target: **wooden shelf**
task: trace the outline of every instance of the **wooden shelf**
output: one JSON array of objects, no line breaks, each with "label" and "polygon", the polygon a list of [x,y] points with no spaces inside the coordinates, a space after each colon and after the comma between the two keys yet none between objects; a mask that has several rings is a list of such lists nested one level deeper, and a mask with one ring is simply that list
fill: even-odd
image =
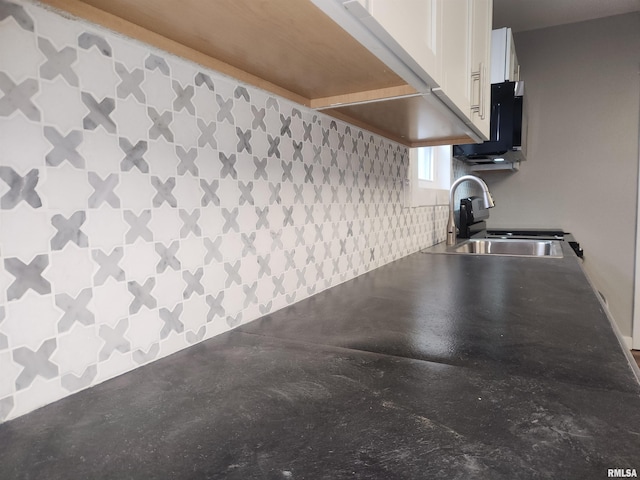
[{"label": "wooden shelf", "polygon": [[460,129],[442,128],[439,123],[448,123],[441,114],[425,111],[434,105],[420,96],[410,97],[418,92],[308,0],[167,0],[41,0],[46,4],[241,80],[304,105],[318,109],[409,146],[445,143],[450,140],[472,142]]}]

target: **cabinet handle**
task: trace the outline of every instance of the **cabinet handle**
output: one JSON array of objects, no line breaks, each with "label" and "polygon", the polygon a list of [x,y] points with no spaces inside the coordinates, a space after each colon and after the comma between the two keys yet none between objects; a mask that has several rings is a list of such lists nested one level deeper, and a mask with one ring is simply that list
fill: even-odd
[{"label": "cabinet handle", "polygon": [[[472,71],[471,73],[472,87],[474,82],[478,81],[479,91],[478,100],[477,104],[471,104],[471,112],[475,112],[479,115],[480,119],[484,120],[485,116],[485,105],[483,91],[484,84],[486,80],[486,69],[483,63],[484,62],[480,62],[478,71]],[[472,88],[472,97],[474,91]]]}]

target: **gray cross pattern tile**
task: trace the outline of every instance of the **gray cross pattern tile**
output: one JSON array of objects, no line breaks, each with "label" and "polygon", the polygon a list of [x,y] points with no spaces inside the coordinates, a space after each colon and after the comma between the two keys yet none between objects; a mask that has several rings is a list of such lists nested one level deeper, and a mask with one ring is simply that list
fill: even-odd
[{"label": "gray cross pattern tile", "polygon": [[322,136],[323,134],[322,146],[330,146],[330,141],[329,137],[330,131],[327,129],[322,128]]},{"label": "gray cross pattern tile", "polygon": [[43,130],[45,138],[52,144],[53,148],[45,157],[47,165],[54,166],[58,166],[66,160],[73,166],[77,168],[85,168],[85,160],[76,150],[83,140],[83,132],[74,130],[70,132],[65,136],[61,134],[53,127],[45,126]]},{"label": "gray cross pattern tile", "polygon": [[312,145],[314,154],[313,163],[316,164],[321,164],[322,162],[322,147],[320,146]]},{"label": "gray cross pattern tile", "polygon": [[[14,407],[14,396],[11,396],[0,399],[0,422],[7,418],[10,413]],[[0,7],[1,9],[1,2]]]},{"label": "gray cross pattern tile", "polygon": [[169,142],[174,142],[174,137],[173,133],[170,129],[170,126],[173,120],[172,111],[166,111],[160,115],[154,107],[148,107],[147,110],[148,116],[153,123],[149,131],[149,139],[156,139],[162,136]]},{"label": "gray cross pattern tile", "polygon": [[331,213],[331,205],[329,204],[325,204],[327,205],[322,205],[324,212],[323,222],[330,222],[332,218]]},{"label": "gray cross pattern tile", "polygon": [[183,222],[183,225],[180,231],[180,238],[185,238],[192,234],[197,237],[201,236],[201,229],[198,222],[200,215],[200,210],[195,208],[190,215],[185,209],[179,209],[179,216]]},{"label": "gray cross pattern tile", "polygon": [[274,184],[273,183],[269,183],[270,195],[269,203],[270,205],[275,204],[281,204],[282,200],[280,194],[281,189],[281,185],[280,183]]},{"label": "gray cross pattern tile", "polygon": [[317,243],[322,242],[324,241],[323,234],[323,227],[322,225],[314,224],[315,231],[315,235],[314,242]]},{"label": "gray cross pattern tile", "polygon": [[283,160],[281,162],[282,172],[283,170],[282,177],[282,182],[288,181],[293,182],[293,175],[292,171],[293,167],[293,161],[287,162]]},{"label": "gray cross pattern tile", "polygon": [[231,231],[238,233],[240,229],[237,219],[239,212],[238,208],[231,209],[231,210],[222,207],[221,211],[224,218],[223,234],[229,233]]},{"label": "gray cross pattern tile", "polygon": [[98,286],[104,284],[109,277],[111,277],[119,282],[125,280],[125,273],[123,270],[118,264],[124,257],[124,251],[122,247],[115,247],[109,255],[100,250],[96,249],[92,251],[92,258],[99,268],[94,277],[94,285]]},{"label": "gray cross pattern tile", "polygon": [[176,257],[180,244],[178,240],[175,240],[169,247],[165,247],[162,243],[156,243],[155,246],[156,253],[159,255],[160,259],[156,267],[156,273],[164,273],[168,267],[169,267],[178,272],[181,268],[181,263]]},{"label": "gray cross pattern tile", "polygon": [[185,270],[181,273],[186,284],[186,286],[183,292],[183,298],[186,299],[190,298],[194,293],[198,295],[204,295],[204,288],[201,282],[202,278],[204,274],[204,270],[202,267],[197,269],[194,273]]},{"label": "gray cross pattern tile", "polygon": [[121,99],[125,99],[132,96],[141,103],[146,103],[146,97],[141,87],[141,84],[144,80],[144,71],[138,68],[134,68],[131,72],[122,64],[116,61],[115,70],[122,81],[117,85],[116,90],[117,97]]},{"label": "gray cross pattern tile", "polygon": [[115,101],[113,98],[105,97],[102,101],[98,102],[89,92],[81,92],[81,99],[89,111],[89,113],[83,118],[83,127],[87,130],[94,130],[101,126],[109,133],[116,133],[116,125],[110,116],[115,108]]},{"label": "gray cross pattern tile", "polygon": [[[140,365],[151,361],[156,358],[160,350],[159,343],[154,343],[146,353],[140,349],[133,352],[132,357],[133,360]],[[203,334],[200,340],[204,335],[204,331]]]},{"label": "gray cross pattern tile", "polygon": [[223,306],[224,296],[224,291],[220,291],[215,297],[212,295],[206,295],[206,301],[209,307],[209,311],[207,315],[207,322],[211,322],[215,316],[225,317],[226,313]]},{"label": "gray cross pattern tile", "polygon": [[302,246],[306,245],[305,244],[305,237],[304,239],[305,228],[303,227],[294,227],[294,230],[296,238],[295,243],[295,247]]},{"label": "gray cross pattern tile", "polygon": [[18,85],[14,83],[8,75],[0,71],[0,91],[4,94],[0,99],[0,116],[9,116],[14,112],[18,110],[22,112],[26,118],[36,121],[40,121],[41,117],[40,111],[30,99],[39,91],[38,81],[35,79],[26,79]]},{"label": "gray cross pattern tile", "polygon": [[217,191],[219,187],[219,180],[212,180],[210,184],[204,179],[200,178],[200,184],[203,194],[201,201],[201,206],[206,206],[210,203],[216,206],[220,206],[220,200],[217,194]]},{"label": "gray cross pattern tile", "polygon": [[305,214],[305,225],[311,224],[315,224],[313,215],[314,211],[314,207],[311,205],[306,205],[304,206]]},{"label": "gray cross pattern tile", "polygon": [[215,136],[216,128],[216,123],[212,121],[208,125],[203,119],[197,118],[197,124],[199,129],[201,133],[198,139],[198,147],[204,147],[208,145],[215,150],[217,147],[217,142]]},{"label": "gray cross pattern tile", "polygon": [[265,121],[266,111],[264,107],[259,109],[253,105],[251,105],[251,110],[253,115],[252,126],[252,130],[259,130],[266,131],[266,126]]},{"label": "gray cross pattern tile", "polygon": [[293,154],[293,161],[297,160],[301,162],[303,161],[303,155],[302,151],[303,147],[303,141],[297,142],[294,140],[292,140],[293,148],[294,149]]},{"label": "gray cross pattern tile", "polygon": [[239,127],[236,127],[236,134],[238,138],[237,149],[238,153],[242,152],[246,150],[250,155],[252,152],[252,148],[250,143],[252,135],[252,131],[249,129],[243,132]]},{"label": "gray cross pattern tile", "polygon": [[112,208],[119,208],[121,203],[119,198],[114,191],[115,187],[118,185],[119,179],[118,174],[110,174],[103,180],[96,172],[88,172],[88,180],[90,185],[94,188],[94,192],[89,196],[88,203],[89,208],[98,208],[103,202],[107,202]]},{"label": "gray cross pattern tile", "polygon": [[299,270],[295,270],[297,279],[297,284],[296,288],[300,288],[307,285],[305,276],[306,272],[306,267],[304,268]]},{"label": "gray cross pattern tile", "polygon": [[282,208],[284,216],[283,223],[283,227],[288,225],[292,226],[294,225],[293,214],[293,206],[290,207],[282,206]]},{"label": "gray cross pattern tile", "polygon": [[[313,125],[314,124],[303,121],[303,141],[313,142],[312,135],[312,129]],[[314,146],[314,150],[316,148],[315,144]]]},{"label": "gray cross pattern tile", "polygon": [[272,278],[272,282],[274,286],[272,297],[276,297],[279,295],[285,295],[284,280],[285,274],[280,274],[282,275],[276,276],[274,275]]},{"label": "gray cross pattern tile", "polygon": [[78,39],[78,43],[79,47],[85,50],[88,50],[94,47],[103,55],[107,57],[112,57],[112,49],[108,42],[103,38],[97,35],[87,32],[85,32],[80,35]]},{"label": "gray cross pattern tile", "polygon": [[157,300],[152,296],[151,292],[155,286],[157,280],[153,277],[149,277],[142,285],[135,281],[129,281],[127,285],[129,291],[134,297],[129,307],[129,313],[132,314],[139,312],[143,306],[151,310],[157,307]]},{"label": "gray cross pattern tile", "polygon": [[292,117],[286,117],[285,115],[281,114],[280,115],[280,120],[281,124],[280,133],[281,136],[286,136],[290,138],[292,137],[291,126]]},{"label": "gray cross pattern tile", "polygon": [[13,351],[13,360],[24,368],[15,381],[16,390],[20,391],[30,386],[37,376],[47,379],[55,378],[58,374],[58,367],[49,360],[57,346],[56,338],[52,338],[43,342],[36,352],[26,347],[19,347]]},{"label": "gray cross pattern tile", "polygon": [[254,180],[263,179],[268,180],[266,169],[267,165],[267,158],[260,159],[254,155],[253,160],[256,169],[254,175]]},{"label": "gray cross pattern tile", "polygon": [[257,218],[256,225],[256,230],[263,228],[269,229],[269,220],[268,222],[269,207],[267,206],[263,208],[256,206],[255,210]]},{"label": "gray cross pattern tile", "polygon": [[65,247],[67,243],[72,242],[81,247],[88,247],[88,238],[86,234],[82,232],[81,227],[86,220],[86,211],[77,211],[67,219],[63,215],[59,214],[52,216],[51,221],[52,225],[58,230],[50,242],[52,250],[61,250]]},{"label": "gray cross pattern tile", "polygon": [[55,295],[55,305],[65,312],[58,322],[58,333],[67,332],[76,322],[86,325],[91,325],[95,323],[95,319],[94,314],[86,307],[92,298],[92,288],[86,288],[80,292],[76,298],[74,298],[64,293]]},{"label": "gray cross pattern tile", "polygon": [[316,273],[316,282],[319,282],[320,280],[324,280],[324,273],[322,264],[317,264],[315,265]]},{"label": "gray cross pattern tile", "polygon": [[149,54],[145,61],[145,68],[152,71],[157,69],[166,76],[170,76],[170,69],[165,59],[157,55],[153,54]]},{"label": "gray cross pattern tile", "polygon": [[271,251],[281,250],[284,248],[282,240],[282,230],[275,231],[273,230],[270,232],[272,240],[271,247]]},{"label": "gray cross pattern tile", "polygon": [[113,328],[104,324],[99,327],[99,335],[105,343],[99,354],[99,360],[104,361],[110,358],[114,351],[118,351],[122,353],[126,353],[130,351],[130,342],[124,337],[128,329],[128,319],[124,318]]},{"label": "gray cross pattern tile", "polygon": [[256,294],[258,283],[254,282],[250,285],[243,285],[243,293],[245,296],[243,307],[245,308],[249,307],[249,305],[258,303],[258,299]]},{"label": "gray cross pattern tile", "polygon": [[227,325],[231,328],[233,328],[241,324],[242,322],[242,317],[243,319],[242,311],[235,316],[227,316],[226,321]]},{"label": "gray cross pattern tile", "polygon": [[7,300],[12,300],[21,298],[30,288],[40,294],[46,294],[51,293],[51,285],[48,280],[42,277],[43,271],[48,267],[49,263],[48,254],[36,255],[29,264],[25,264],[19,258],[6,258],[4,261],[5,270],[16,278],[7,290]]},{"label": "gray cross pattern tile", "polygon": [[226,100],[222,97],[216,93],[216,101],[219,107],[219,111],[217,113],[217,121],[221,123],[225,121],[232,125],[236,124],[232,113],[233,103],[233,99],[231,98]]},{"label": "gray cross pattern tile", "polygon": [[241,86],[237,86],[235,90],[234,91],[234,97],[237,99],[243,99],[247,102],[250,102],[250,96],[248,91],[245,87]]},{"label": "gray cross pattern tile", "polygon": [[331,203],[339,203],[339,187],[335,187],[331,186]]},{"label": "gray cross pattern tile", "polygon": [[141,238],[147,241],[153,241],[153,235],[148,226],[148,224],[151,219],[151,210],[145,210],[137,217],[132,211],[126,210],[123,216],[124,220],[129,224],[130,228],[125,237],[126,243],[129,244],[134,243],[137,238]]},{"label": "gray cross pattern tile", "polygon": [[269,97],[266,102],[266,108],[268,109],[272,109],[276,111],[279,111],[280,109],[278,101],[275,97]]},{"label": "gray cross pattern tile", "polygon": [[12,16],[18,25],[25,30],[32,32],[34,31],[34,22],[30,15],[25,11],[24,7],[5,0],[0,0],[0,22],[11,16]]},{"label": "gray cross pattern tile", "polygon": [[261,278],[266,275],[269,276],[273,273],[272,272],[270,265],[271,254],[267,254],[263,256],[257,255],[257,261],[259,268],[258,274],[258,278]]},{"label": "gray cross pattern tile", "polygon": [[336,150],[331,149],[330,151],[331,157],[331,167],[338,167],[338,151]]},{"label": "gray cross pattern tile", "polygon": [[225,282],[225,288],[228,288],[234,284],[238,285],[242,285],[242,280],[240,275],[239,270],[241,266],[241,261],[237,260],[234,264],[228,263],[228,262],[224,264],[224,269],[227,275],[227,278]]},{"label": "gray cross pattern tile", "polygon": [[199,342],[203,339],[206,332],[206,328],[207,327],[203,326],[195,333],[191,331],[187,331],[185,334],[185,338],[189,344],[194,344]]},{"label": "gray cross pattern tile", "polygon": [[71,373],[61,376],[61,386],[70,392],[78,391],[92,384],[98,372],[97,365],[90,365],[85,370],[82,375],[78,376]]},{"label": "gray cross pattern tile", "polygon": [[322,185],[314,185],[314,203],[322,203]]},{"label": "gray cross pattern tile", "polygon": [[303,185],[297,185],[293,184],[294,192],[294,203],[297,204],[302,204],[304,203],[304,199],[303,195],[304,187]]},{"label": "gray cross pattern tile", "polygon": [[331,179],[330,175],[331,173],[331,168],[329,167],[322,167],[323,177],[323,185],[328,185],[331,183]]},{"label": "gray cross pattern tile", "polygon": [[147,152],[148,146],[147,142],[144,140],[139,140],[134,146],[126,137],[119,137],[119,146],[125,155],[120,164],[121,170],[126,172],[132,170],[135,166],[142,173],[149,173],[149,166],[147,162],[144,158],[144,154]]},{"label": "gray cross pattern tile", "polygon": [[140,348],[132,353],[132,358],[137,364],[141,365],[149,362],[155,359],[158,355],[160,350],[159,343],[154,343],[146,352]]},{"label": "gray cross pattern tile", "polygon": [[77,53],[75,49],[68,46],[59,51],[54,47],[50,41],[42,37],[38,37],[38,47],[48,60],[40,66],[40,76],[45,79],[52,80],[59,76],[65,79],[68,84],[72,86],[78,86],[78,77],[71,66],[77,59]]},{"label": "gray cross pattern tile", "polygon": [[195,177],[198,177],[199,173],[198,168],[195,163],[196,159],[197,159],[198,151],[196,147],[191,148],[188,152],[181,146],[176,146],[176,152],[180,162],[177,167],[177,171],[179,175],[184,175],[188,172]]},{"label": "gray cross pattern tile", "polygon": [[[7,349],[8,347],[8,340],[6,336],[4,334],[0,333],[0,350]],[[4,306],[0,306],[0,325],[5,318],[5,308]],[[0,416],[0,420],[2,418],[1,414]]]},{"label": "gray cross pattern tile", "polygon": [[195,115],[195,107],[192,101],[195,93],[194,86],[190,85],[183,88],[179,82],[173,79],[172,84],[176,97],[173,102],[173,109],[175,112],[179,112],[184,109],[190,114]]},{"label": "gray cross pattern tile", "polygon": [[295,269],[295,250],[285,250],[283,251],[285,258],[285,263],[284,270],[286,271],[290,269]]},{"label": "gray cross pattern tile", "polygon": [[244,257],[248,255],[256,255],[255,239],[256,241],[256,233],[252,232],[251,234],[241,233],[242,248],[242,252],[241,256]]},{"label": "gray cross pattern tile", "polygon": [[222,237],[218,236],[213,241],[208,237],[203,237],[205,247],[207,251],[204,260],[204,264],[209,264],[212,260],[216,260],[218,262],[222,262],[223,258],[222,254],[220,250],[222,243]]},{"label": "gray cross pattern tile", "polygon": [[33,208],[38,208],[42,206],[41,200],[35,189],[39,180],[39,170],[35,169],[31,170],[23,177],[10,167],[0,166],[0,177],[7,185],[10,189],[0,199],[0,208],[5,209],[11,209],[17,206],[20,202],[24,201]]},{"label": "gray cross pattern tile", "polygon": [[219,159],[222,164],[222,166],[220,174],[221,178],[225,178],[225,177],[229,176],[234,179],[237,179],[237,172],[235,168],[236,158],[236,154],[231,154],[227,157],[223,152],[219,152]]},{"label": "gray cross pattern tile", "polygon": [[246,204],[250,205],[254,205],[254,200],[252,192],[254,184],[250,181],[246,183],[239,181],[238,184],[238,188],[240,192],[239,205],[243,205]]},{"label": "gray cross pattern tile", "polygon": [[184,326],[180,319],[180,317],[183,311],[183,303],[178,303],[172,311],[167,308],[161,308],[159,311],[159,316],[165,322],[160,332],[160,338],[163,339],[167,338],[171,332],[182,333],[184,330]]},{"label": "gray cross pattern tile", "polygon": [[196,86],[200,86],[205,85],[210,91],[214,91],[215,89],[214,84],[210,76],[201,72],[199,72],[199,73],[195,75],[194,81]]},{"label": "gray cross pattern tile", "polygon": [[273,156],[274,156],[279,159],[280,157],[279,145],[280,141],[280,137],[272,137],[271,135],[267,134],[267,138],[269,145],[267,155],[269,158]]},{"label": "gray cross pattern tile", "polygon": [[169,178],[163,183],[158,176],[151,176],[151,184],[157,191],[152,201],[153,207],[159,207],[165,202],[172,207],[177,207],[177,200],[172,192],[176,185],[176,180],[173,176]]},{"label": "gray cross pattern tile", "polygon": [[259,310],[261,314],[261,315],[265,315],[271,312],[272,307],[273,303],[274,302],[270,301],[263,305],[259,305]]}]

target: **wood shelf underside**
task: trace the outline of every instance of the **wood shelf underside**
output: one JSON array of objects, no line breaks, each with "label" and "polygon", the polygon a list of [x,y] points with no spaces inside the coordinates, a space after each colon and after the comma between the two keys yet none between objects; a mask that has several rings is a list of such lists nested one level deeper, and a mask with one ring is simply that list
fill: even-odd
[{"label": "wood shelf underside", "polygon": [[[156,47],[312,108],[321,109],[326,113],[409,146],[443,144],[442,138],[437,142],[425,141],[423,133],[439,128],[432,114],[419,112],[422,97],[404,98],[417,93],[413,88],[309,1],[301,0],[183,0],[179,3],[172,0],[40,0],[45,4]],[[444,132],[443,138],[468,142],[469,138],[461,132]]]}]

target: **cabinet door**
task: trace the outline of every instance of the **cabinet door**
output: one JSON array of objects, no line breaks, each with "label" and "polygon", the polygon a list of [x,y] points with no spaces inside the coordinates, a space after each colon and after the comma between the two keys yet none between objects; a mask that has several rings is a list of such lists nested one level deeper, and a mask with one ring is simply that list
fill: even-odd
[{"label": "cabinet door", "polygon": [[507,79],[510,81],[520,81],[520,66],[517,58],[515,46],[512,34],[511,29],[508,29],[507,42],[507,61],[508,61],[506,70],[508,74]]},{"label": "cabinet door", "polygon": [[347,0],[344,4],[346,8],[356,16],[402,60],[431,87],[437,87],[440,83],[440,73],[438,27],[440,23],[438,4],[442,0],[405,0],[401,1],[393,0]]},{"label": "cabinet door", "polygon": [[441,47],[440,56],[442,81],[440,85],[441,89],[441,94],[461,112],[465,117],[469,118],[471,105],[469,68],[470,54],[469,49],[470,33],[469,29],[470,21],[470,0],[440,0],[439,4],[442,11],[442,19],[439,30],[441,31]]},{"label": "cabinet door", "polygon": [[470,0],[471,15],[469,29],[471,33],[470,42],[471,59],[470,64],[471,94],[471,121],[487,139],[490,135],[490,101],[491,47],[492,14],[493,0]]}]

